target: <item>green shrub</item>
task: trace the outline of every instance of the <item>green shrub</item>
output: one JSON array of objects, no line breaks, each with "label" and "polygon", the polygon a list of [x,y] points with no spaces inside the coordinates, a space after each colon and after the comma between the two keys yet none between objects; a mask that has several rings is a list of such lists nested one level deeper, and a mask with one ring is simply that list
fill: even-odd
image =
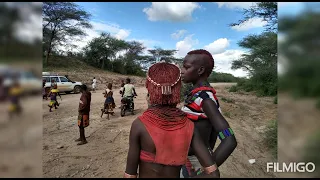
[{"label": "green shrub", "polygon": [[320,146],[320,132],[318,132],[309,137],[308,139],[304,149],[304,158],[303,156],[304,162],[311,162],[315,164],[316,168],[314,173],[312,173],[312,176],[315,177],[320,177],[320,168],[319,170],[320,164],[320,158],[319,154]]},{"label": "green shrub", "polygon": [[278,99],[276,95],[274,98],[274,99],[273,103],[276,104],[279,102],[277,101]]},{"label": "green shrub", "polygon": [[277,148],[278,150],[277,143],[277,129],[278,131],[277,125],[277,121],[275,120],[271,120],[268,126],[267,127],[265,134],[265,140],[266,144],[271,150],[273,156],[276,157],[277,157]]},{"label": "green shrub", "polygon": [[229,90],[229,92],[237,92],[238,90],[238,89],[237,85],[233,85],[235,86],[231,86]]}]

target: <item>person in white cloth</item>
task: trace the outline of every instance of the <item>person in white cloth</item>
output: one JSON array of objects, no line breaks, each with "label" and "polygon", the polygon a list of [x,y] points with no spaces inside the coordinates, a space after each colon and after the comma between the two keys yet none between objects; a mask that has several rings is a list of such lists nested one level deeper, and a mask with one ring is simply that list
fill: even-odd
[{"label": "person in white cloth", "polygon": [[93,92],[95,92],[96,85],[97,81],[95,78],[94,76],[92,86]]}]

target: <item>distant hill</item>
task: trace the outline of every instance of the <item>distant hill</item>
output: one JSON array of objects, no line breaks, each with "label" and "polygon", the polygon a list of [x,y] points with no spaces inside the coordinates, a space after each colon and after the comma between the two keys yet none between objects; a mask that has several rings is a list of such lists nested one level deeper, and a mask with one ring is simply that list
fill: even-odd
[{"label": "distant hill", "polygon": [[52,56],[49,60],[49,66],[43,66],[43,72],[50,72],[57,73],[60,75],[68,75],[69,78],[74,81],[78,81],[91,86],[93,77],[97,79],[98,89],[105,89],[107,83],[112,82],[114,88],[118,88],[120,86],[121,80],[125,80],[128,77],[130,77],[132,82],[137,86],[143,86],[145,82],[145,78],[137,76],[128,75],[124,75],[112,72],[102,70],[91,66],[82,61],[75,59],[77,58],[70,57],[56,56]]}]

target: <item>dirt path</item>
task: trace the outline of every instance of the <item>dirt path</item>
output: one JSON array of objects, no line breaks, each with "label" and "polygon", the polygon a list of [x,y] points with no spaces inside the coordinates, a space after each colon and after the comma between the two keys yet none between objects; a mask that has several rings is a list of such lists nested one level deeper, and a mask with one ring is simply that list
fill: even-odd
[{"label": "dirt path", "polygon": [[[115,110],[116,115],[107,120],[106,116],[100,118],[100,109],[104,100],[102,94],[102,90],[92,94],[90,121],[90,126],[86,129],[86,133],[88,144],[81,146],[77,146],[75,140],[79,135],[77,124],[77,111],[80,94],[63,95],[61,104],[59,109],[51,113],[48,110],[48,101],[43,101],[43,177],[122,177],[125,167],[126,159],[128,148],[128,140],[131,123],[137,116],[147,108],[146,98],[146,89],[143,87],[137,87],[138,96],[135,100],[136,115],[127,115],[124,117],[120,117],[120,110],[117,106]],[[274,175],[266,172],[266,163],[274,160],[264,144],[261,132],[269,121],[276,118],[277,106],[273,104],[273,98],[258,98],[253,95],[247,94],[243,94],[229,93],[224,86],[231,86],[222,82],[222,84],[214,84],[221,104],[222,110],[236,134],[238,142],[238,147],[229,159],[220,168],[222,177],[274,177]],[[115,88],[115,100],[118,106],[120,101],[120,96]],[[255,159],[257,163],[251,164],[247,161],[250,159]]]},{"label": "dirt path", "polygon": [[31,178],[42,177],[42,156],[41,158],[42,150],[42,132],[41,99],[37,98],[39,97],[27,97],[22,99],[23,115],[19,118],[13,119],[9,122],[7,115],[8,103],[1,103],[0,107],[0,177],[17,178]]},{"label": "dirt path", "polygon": [[[284,162],[288,163],[293,162],[305,162],[304,156],[309,153],[313,154],[319,152],[319,149],[314,149],[311,153],[310,150],[306,151],[306,145],[309,143],[317,143],[310,141],[310,135],[314,135],[319,131],[320,127],[320,123],[319,119],[320,115],[320,111],[316,107],[315,103],[316,103],[315,99],[301,99],[297,100],[293,98],[288,94],[279,94],[279,103],[278,138],[278,154],[280,163]],[[278,177],[285,178],[298,178],[315,177],[315,173],[280,173]],[[314,162],[317,162],[316,158]],[[318,168],[316,166],[316,171]]]}]

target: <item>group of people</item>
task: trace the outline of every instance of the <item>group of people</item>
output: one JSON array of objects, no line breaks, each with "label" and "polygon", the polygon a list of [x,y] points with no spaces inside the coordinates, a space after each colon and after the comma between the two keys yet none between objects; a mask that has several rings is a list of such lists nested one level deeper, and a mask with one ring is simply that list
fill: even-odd
[{"label": "group of people", "polygon": [[[140,116],[133,121],[130,132],[129,145],[126,168],[124,175],[125,178],[149,177],[154,178],[179,178],[199,177],[220,178],[219,166],[229,157],[236,147],[237,143],[234,132],[220,112],[220,108],[215,89],[211,87],[207,79],[214,67],[214,60],[212,56],[208,51],[200,49],[189,52],[184,59],[181,69],[176,65],[164,62],[156,63],[150,67],[147,74],[146,85],[148,92],[149,108]],[[182,109],[178,109],[176,105],[180,103],[181,80],[185,83],[192,83],[193,87],[188,92]],[[220,145],[216,148],[214,148],[218,137],[221,141]]]},{"label": "group of people", "polygon": [[[91,94],[86,85],[82,85],[80,90],[81,94],[78,111],[79,112],[78,119],[78,124],[80,135],[80,137],[75,141],[80,143],[77,145],[82,145],[87,143],[87,141],[85,137],[85,128],[89,126],[89,119],[91,100]],[[114,115],[115,102],[113,96],[112,83],[107,83],[107,87],[103,93],[105,98],[104,105],[102,111],[101,118],[105,112],[109,113],[112,115]],[[122,80],[120,92],[121,96],[122,97],[137,96],[134,85],[131,82],[130,78],[126,78],[126,85]],[[92,85],[93,91],[95,91],[96,85],[95,77],[93,80],[93,84]]]},{"label": "group of people", "polygon": [[[214,88],[209,85],[208,78],[212,71],[214,66],[214,60],[212,56],[208,51],[200,49],[191,51],[185,57],[181,68],[171,63],[161,62],[155,64],[150,67],[148,71],[145,85],[148,91],[148,109],[133,121],[130,132],[129,143],[129,148],[124,176],[126,178],[148,177],[155,178],[184,178],[197,177],[220,178],[219,168],[233,152],[237,145],[237,143],[234,132],[227,121],[222,115],[219,102]],[[79,146],[87,143],[84,132],[84,129],[89,126],[89,118],[91,99],[91,94],[86,85],[82,85],[78,113],[79,111],[78,122],[80,136],[77,140]],[[113,109],[115,105],[113,97],[112,84],[109,83],[104,93],[105,100],[104,107]],[[193,87],[190,89],[185,97],[184,106],[180,109],[176,107],[180,102],[180,93],[183,80],[184,83],[192,83]],[[128,78],[126,84],[122,83],[120,91],[121,96],[129,96],[136,95],[134,87]],[[217,137],[221,142],[218,147],[215,147]],[[96,87],[96,81],[93,82],[93,91]],[[57,89],[55,85],[53,89]],[[51,94],[56,93],[51,91]]]},{"label": "group of people", "polygon": [[[114,115],[114,111],[113,111],[116,106],[113,96],[112,83],[109,83],[108,82],[107,87],[103,93],[105,99],[103,107],[101,110],[102,111],[101,116],[102,118],[103,114],[109,114]],[[131,79],[129,78],[127,78],[125,84],[124,80],[121,80],[121,85],[119,93],[120,93],[121,97],[126,98],[130,97],[137,96],[134,85],[132,84],[131,83]],[[93,80],[92,87],[93,91],[95,91],[96,85],[95,76]]]}]

